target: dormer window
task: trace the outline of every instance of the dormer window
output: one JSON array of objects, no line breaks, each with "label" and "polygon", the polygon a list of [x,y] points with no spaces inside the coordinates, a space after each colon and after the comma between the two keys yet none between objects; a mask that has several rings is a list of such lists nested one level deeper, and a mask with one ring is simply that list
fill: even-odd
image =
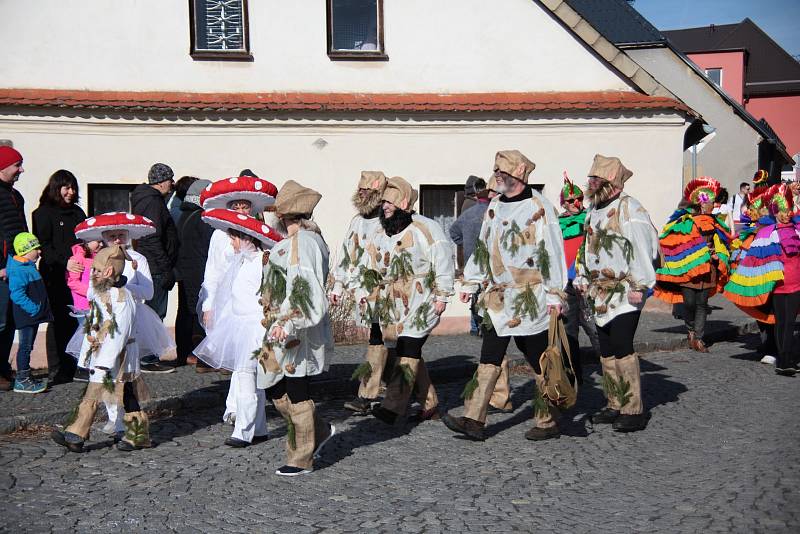
[{"label": "dormer window", "polygon": [[370,60],[385,60],[389,58],[385,53],[383,34],[383,0],[327,0],[328,46],[328,54],[331,59]]}]

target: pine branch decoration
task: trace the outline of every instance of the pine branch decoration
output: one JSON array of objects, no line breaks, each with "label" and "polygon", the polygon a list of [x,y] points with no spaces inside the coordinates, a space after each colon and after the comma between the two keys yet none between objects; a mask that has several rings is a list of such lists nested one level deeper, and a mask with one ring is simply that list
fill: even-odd
[{"label": "pine branch decoration", "polygon": [[506,249],[514,256],[515,256],[520,247],[520,241],[522,237],[521,229],[516,221],[512,221],[511,226],[503,232],[500,239]]},{"label": "pine branch decoration", "polygon": [[301,276],[297,276],[294,280],[293,284],[292,291],[289,297],[289,303],[292,308],[300,311],[307,318],[311,316],[311,312],[315,309],[311,300],[311,290],[309,282]]},{"label": "pine branch decoration", "polygon": [[408,251],[404,250],[392,257],[389,269],[389,277],[396,280],[404,279],[413,276],[414,274],[411,255]]},{"label": "pine branch decoration", "polygon": [[535,381],[534,380],[533,387],[533,395],[532,404],[535,414],[540,417],[545,417],[550,414],[550,409],[548,404],[543,395],[539,389]]},{"label": "pine branch decoration", "polygon": [[524,317],[525,315],[529,316],[532,321],[538,318],[538,304],[532,286],[528,283],[523,291],[519,294],[515,296],[512,302],[513,312],[514,317]]},{"label": "pine branch decoration", "polygon": [[263,271],[262,284],[259,291],[264,298],[265,305],[270,302],[276,303],[280,303],[284,301],[286,297],[286,269],[285,269],[270,262]]},{"label": "pine branch decoration", "polygon": [[373,372],[371,364],[367,361],[364,361],[356,368],[351,376],[351,380],[359,380],[365,382],[369,380]]},{"label": "pine branch decoration", "polygon": [[484,240],[480,238],[476,240],[472,256],[481,273],[490,276],[492,275],[490,253],[487,245]]},{"label": "pine branch decoration", "polygon": [[287,441],[288,445],[292,450],[296,450],[296,431],[295,426],[290,416],[286,416],[285,419],[287,426]]},{"label": "pine branch decoration", "polygon": [[113,380],[109,372],[106,372],[104,375],[102,384],[104,389],[108,392],[113,394],[115,390],[115,385]]},{"label": "pine branch decoration", "polygon": [[460,396],[461,399],[467,400],[471,400],[475,391],[476,391],[479,385],[477,374],[477,369],[473,375],[471,379],[466,384]]},{"label": "pine branch decoration", "polygon": [[373,269],[369,269],[361,265],[360,273],[361,285],[366,291],[370,293],[377,287],[383,283],[382,277],[378,271]]},{"label": "pine branch decoration", "polygon": [[141,420],[134,415],[129,421],[125,421],[125,438],[133,444],[140,447],[147,439],[148,427],[147,421]]},{"label": "pine branch decoration", "polygon": [[425,287],[431,291],[434,291],[436,284],[435,285],[436,279],[436,273],[432,266],[425,277],[423,281]]},{"label": "pine branch decoration", "polygon": [[537,265],[540,272],[544,279],[550,279],[550,256],[545,244],[544,240],[539,243],[537,250]]},{"label": "pine branch decoration", "polygon": [[415,314],[411,324],[412,327],[418,330],[426,330],[428,326],[428,316],[432,309],[430,302],[425,302],[420,305]]},{"label": "pine branch decoration", "polygon": [[403,380],[409,387],[413,387],[415,380],[415,376],[414,372],[408,364],[400,364],[398,370],[402,375]]},{"label": "pine branch decoration", "polygon": [[620,247],[626,262],[630,264],[634,256],[634,251],[633,246],[629,240],[623,236],[613,233],[606,229],[602,228],[598,228],[593,239],[593,253],[598,254],[600,250],[604,250],[607,254],[611,255],[614,244]]},{"label": "pine branch decoration", "polygon": [[351,264],[351,259],[347,249],[346,243],[342,245],[343,255],[339,267],[344,270],[348,269]]},{"label": "pine branch decoration", "polygon": [[602,380],[602,388],[607,398],[616,398],[619,403],[620,407],[626,406],[629,402],[632,396],[630,382],[626,381],[621,375],[616,381],[611,375],[603,375]]}]

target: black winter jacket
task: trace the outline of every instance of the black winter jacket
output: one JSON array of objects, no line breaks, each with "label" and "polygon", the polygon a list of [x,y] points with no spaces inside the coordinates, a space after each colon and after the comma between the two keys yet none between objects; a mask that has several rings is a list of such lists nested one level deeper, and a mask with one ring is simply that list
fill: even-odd
[{"label": "black winter jacket", "polygon": [[19,233],[28,231],[28,227],[24,211],[24,200],[21,194],[17,190],[13,188],[13,185],[0,180],[0,240],[2,240],[2,257],[0,257],[0,269],[5,269],[8,256],[14,254],[13,243],[15,237]]},{"label": "black winter jacket", "polygon": [[178,242],[176,226],[169,214],[164,197],[152,186],[145,184],[141,184],[136,187],[131,194],[132,213],[144,216],[152,220],[156,227],[156,233],[138,240],[135,249],[146,257],[152,274],[171,276],[177,259],[178,251]]},{"label": "black winter jacket", "polygon": [[184,202],[180,205],[181,215],[178,224],[178,234],[181,245],[179,251],[176,267],[178,278],[185,287],[189,309],[193,311],[197,308],[198,297],[203,282],[205,267],[211,240],[214,229],[202,220],[202,208],[194,203]]},{"label": "black winter jacket", "polygon": [[40,241],[42,255],[39,265],[39,270],[47,285],[56,280],[61,285],[65,284],[66,263],[72,254],[71,247],[80,241],[75,237],[74,229],[78,224],[86,219],[85,213],[78,205],[60,206],[42,202],[32,215],[32,224],[33,232]]}]

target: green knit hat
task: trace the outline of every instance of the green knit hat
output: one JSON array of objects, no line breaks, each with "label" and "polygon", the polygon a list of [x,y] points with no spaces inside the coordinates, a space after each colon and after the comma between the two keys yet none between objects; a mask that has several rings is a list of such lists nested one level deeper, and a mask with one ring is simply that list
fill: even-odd
[{"label": "green knit hat", "polygon": [[34,234],[27,232],[23,232],[16,235],[13,242],[13,245],[16,255],[23,256],[33,250],[40,248],[40,243],[38,239]]}]

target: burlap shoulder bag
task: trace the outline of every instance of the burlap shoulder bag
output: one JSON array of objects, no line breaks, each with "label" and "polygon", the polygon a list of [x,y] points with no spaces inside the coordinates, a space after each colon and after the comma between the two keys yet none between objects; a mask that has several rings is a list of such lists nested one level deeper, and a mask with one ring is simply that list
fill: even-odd
[{"label": "burlap shoulder bag", "polygon": [[[551,314],[548,333],[548,346],[539,359],[541,372],[543,379],[540,394],[554,405],[567,410],[576,403],[578,386],[564,326],[558,312],[554,310]],[[562,355],[562,350],[567,355],[566,362]],[[564,363],[568,363],[568,369]]]}]

